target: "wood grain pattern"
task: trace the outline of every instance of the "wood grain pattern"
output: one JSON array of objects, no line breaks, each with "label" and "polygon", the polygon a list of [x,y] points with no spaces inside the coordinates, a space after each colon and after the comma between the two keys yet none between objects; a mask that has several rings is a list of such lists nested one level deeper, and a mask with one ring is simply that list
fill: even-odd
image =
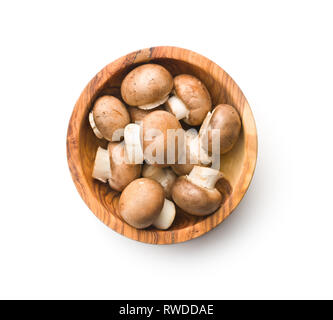
[{"label": "wood grain pattern", "polygon": [[[186,241],[201,236],[215,227],[228,217],[241,200],[248,188],[254,172],[257,155],[257,136],[255,122],[251,110],[245,97],[233,79],[220,67],[208,59],[191,51],[174,47],[154,47],[133,52],[111,63],[101,70],[89,83],[81,94],[74,108],[69,124],[67,138],[67,155],[70,171],[78,192],[91,210],[101,221],[117,232],[132,239],[153,244],[171,244]],[[152,62],[165,66],[173,75],[184,73],[192,74],[205,83],[212,97],[213,105],[226,103],[232,105],[239,111],[242,121],[242,129],[240,137],[234,148],[229,152],[221,157],[221,169],[225,174],[231,185],[222,180],[217,186],[224,194],[224,202],[220,209],[212,215],[205,217],[197,217],[191,216],[178,209],[175,221],[171,228],[167,231],[157,230],[152,227],[145,230],[138,230],[125,223],[119,215],[118,208],[119,194],[111,190],[108,185],[95,181],[91,176],[95,154],[98,146],[106,147],[107,142],[96,138],[90,128],[88,121],[88,113],[97,97],[108,93],[120,98],[120,87],[122,79],[130,70],[143,63]]]}]

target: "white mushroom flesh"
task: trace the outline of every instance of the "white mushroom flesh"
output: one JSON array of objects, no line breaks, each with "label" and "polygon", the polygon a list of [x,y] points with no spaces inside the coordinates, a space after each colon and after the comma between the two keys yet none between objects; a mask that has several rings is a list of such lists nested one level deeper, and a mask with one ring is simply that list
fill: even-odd
[{"label": "white mushroom flesh", "polygon": [[148,110],[156,108],[164,103],[168,100],[168,94],[167,96],[163,98],[152,103],[147,104],[139,106],[138,107],[139,109]]},{"label": "white mushroom flesh", "polygon": [[112,178],[111,177],[111,174],[110,159],[108,150],[98,147],[96,154],[93,171],[92,173],[92,177],[102,182],[106,183],[108,179]]},{"label": "white mushroom flesh", "polygon": [[99,130],[98,129],[95,123],[93,115],[93,111],[92,110],[89,114],[89,122],[92,129],[97,138],[102,139],[103,137],[103,136]]},{"label": "white mushroom flesh", "polygon": [[209,127],[210,121],[213,114],[212,112],[208,112],[200,128],[199,135],[200,137],[204,135],[207,131],[207,130]]},{"label": "white mushroom flesh", "polygon": [[139,124],[135,124],[131,123],[126,126],[124,130],[124,135],[125,149],[128,162],[132,164],[142,164],[143,162],[143,152],[141,140],[141,127]]},{"label": "white mushroom flesh", "polygon": [[178,120],[185,119],[183,118],[188,118],[190,112],[188,108],[186,106],[181,99],[176,96],[173,96],[169,98],[168,103],[168,107],[177,119]]},{"label": "white mushroom flesh", "polygon": [[194,166],[187,178],[189,181],[198,186],[209,189],[214,189],[215,187],[216,182],[223,177],[223,175],[220,171],[210,168],[206,167]]},{"label": "white mushroom flesh", "polygon": [[208,155],[207,151],[203,148],[201,140],[199,136],[198,135],[194,137],[189,137],[190,162],[192,164],[202,164],[207,165],[211,163],[212,162],[212,158]]},{"label": "white mushroom flesh", "polygon": [[159,229],[164,230],[168,229],[172,224],[175,218],[176,213],[176,209],[174,203],[171,201],[167,199],[164,200],[164,205],[159,216],[157,218],[153,223],[153,227],[154,226]]},{"label": "white mushroom flesh", "polygon": [[153,166],[146,164],[145,164],[143,168],[142,175],[143,177],[152,179],[160,183],[163,188],[166,189],[172,184],[175,182],[177,176],[176,175],[170,168],[162,168]]}]

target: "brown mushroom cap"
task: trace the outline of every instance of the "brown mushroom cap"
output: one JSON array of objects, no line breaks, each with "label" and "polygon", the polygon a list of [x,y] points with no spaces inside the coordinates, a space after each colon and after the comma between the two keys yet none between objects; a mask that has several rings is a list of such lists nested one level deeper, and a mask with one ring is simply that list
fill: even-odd
[{"label": "brown mushroom cap", "polygon": [[205,85],[198,79],[191,75],[183,74],[175,77],[174,80],[174,90],[177,97],[181,99],[189,110],[190,111],[187,119],[184,118],[183,121],[188,124],[193,126],[200,125],[203,121],[209,111],[211,110],[212,104],[210,95]]},{"label": "brown mushroom cap", "polygon": [[98,98],[94,104],[93,111],[93,116],[96,126],[105,139],[112,141],[112,137],[114,132],[118,129],[123,129],[130,121],[130,117],[128,112],[125,106],[120,100],[115,97],[106,95]]},{"label": "brown mushroom cap", "polygon": [[121,191],[131,182],[136,179],[140,177],[142,165],[138,164],[126,164],[126,157],[125,148],[123,143],[115,142],[110,142],[108,145],[108,149],[110,157],[111,176],[108,180],[109,184],[111,188],[117,191]]},{"label": "brown mushroom cap", "polygon": [[[148,114],[143,120],[143,148],[144,154],[148,146],[150,150],[156,150],[152,152],[152,156],[157,156],[159,151],[164,152],[164,163],[159,165],[162,166],[168,166],[167,161],[167,135],[168,129],[172,129],[176,130],[179,129],[183,130],[179,122],[174,115],[168,112],[164,111],[155,111]],[[161,134],[154,136],[150,142],[146,138],[151,134],[149,133],[155,130]],[[179,138],[175,137],[175,160],[178,156],[178,139]],[[151,159],[145,158],[148,163],[154,165],[158,165],[157,163],[151,163]]]},{"label": "brown mushroom cap", "polygon": [[227,104],[221,104],[215,107],[213,112],[209,123],[208,136],[208,150],[210,154],[212,151],[212,133],[210,129],[220,129],[220,153],[223,154],[231,150],[237,141],[238,139],[241,127],[241,121],[237,110],[233,107]]},{"label": "brown mushroom cap", "polygon": [[186,176],[180,176],[176,181],[173,187],[172,192],[172,197],[177,206],[186,212],[193,215],[199,216],[203,216],[208,215],[212,213],[220,207],[222,201],[222,197],[220,193],[216,188],[212,189],[204,188],[196,185],[189,181]]},{"label": "brown mushroom cap", "polygon": [[145,178],[141,178],[133,181],[125,188],[120,197],[119,204],[119,210],[120,214],[125,221],[132,226],[139,229],[145,228],[151,225],[159,215],[163,207],[165,196],[162,186],[157,182],[151,179]]},{"label": "brown mushroom cap", "polygon": [[166,97],[171,91],[173,87],[173,80],[171,75],[168,70],[161,66],[156,64],[145,64],[134,69],[126,75],[121,85],[121,93],[122,97],[127,104],[133,106],[139,106],[153,103]]},{"label": "brown mushroom cap", "polygon": [[160,110],[164,110],[162,106],[157,107],[153,109],[145,110],[130,106],[127,108],[131,118],[131,122],[134,122],[132,123],[143,121],[143,118],[148,114],[154,111]]}]

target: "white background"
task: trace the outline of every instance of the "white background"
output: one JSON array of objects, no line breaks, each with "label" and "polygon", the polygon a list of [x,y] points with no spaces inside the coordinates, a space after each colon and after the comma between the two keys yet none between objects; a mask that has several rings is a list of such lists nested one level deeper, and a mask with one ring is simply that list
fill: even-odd
[{"label": "white background", "polygon": [[[1,1],[0,8],[1,167],[0,184],[0,298],[108,298],[112,299],[157,298],[191,299],[276,298],[333,298],[333,244],[332,171],[333,66],[332,1],[123,1]],[[90,79],[105,65],[123,55],[138,49],[158,45],[173,45],[187,48],[207,56],[225,69],[239,85],[248,99],[256,120],[259,138],[258,163],[253,181],[241,204],[223,224],[203,237],[181,244],[166,246],[154,246],[132,241],[114,232],[103,224],[91,213],[78,194],[71,179],[66,160],[66,137],[68,121],[77,98]]]}]

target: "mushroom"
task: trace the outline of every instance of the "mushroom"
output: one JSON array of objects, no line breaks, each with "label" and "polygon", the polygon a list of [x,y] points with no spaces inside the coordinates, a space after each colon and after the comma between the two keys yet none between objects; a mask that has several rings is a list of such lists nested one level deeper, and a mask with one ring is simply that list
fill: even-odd
[{"label": "mushroom", "polygon": [[208,154],[206,150],[202,148],[201,141],[196,131],[191,130],[187,130],[185,134],[186,142],[186,147],[184,163],[178,163],[171,165],[172,170],[179,176],[185,175],[189,174],[195,165],[199,165],[206,166],[211,163],[212,159]]},{"label": "mushroom", "polygon": [[124,143],[120,142],[111,142],[108,144],[108,148],[110,159],[111,177],[107,180],[111,188],[117,191],[121,191],[131,182],[136,179],[140,177],[141,173],[142,166],[139,164],[132,164],[128,163],[124,146]]},{"label": "mushroom", "polygon": [[[181,139],[184,132],[178,120],[170,113],[166,111],[153,111],[146,116],[143,120],[142,126],[143,130],[143,148],[144,158],[148,164],[154,165],[165,166],[163,167],[169,166],[167,154],[168,154],[168,148],[170,155],[173,151],[176,159],[178,158],[178,139]],[[172,150],[170,145],[168,146],[168,141],[171,142],[172,134],[175,134],[174,139],[174,149]]]},{"label": "mushroom", "polygon": [[172,224],[175,218],[176,213],[176,209],[174,203],[171,201],[165,198],[163,207],[159,215],[153,223],[153,227],[154,226],[159,229],[164,230],[168,229]]},{"label": "mushroom", "polygon": [[211,109],[211,98],[209,93],[205,85],[198,79],[191,75],[184,74],[174,77],[174,96],[169,98],[166,104],[167,109],[176,116],[177,119],[179,120],[183,119],[184,122],[190,125],[195,126],[200,125],[203,121],[208,113]]},{"label": "mushroom", "polygon": [[171,193],[172,187],[176,179],[176,176],[174,172],[169,168],[164,168],[153,166],[151,166],[147,164],[146,163],[143,167],[142,174],[143,177],[152,179],[156,181],[161,184],[165,192],[166,197],[170,199],[171,197]]},{"label": "mushroom", "polygon": [[119,212],[122,218],[130,225],[136,228],[141,229],[148,227],[158,218],[164,205],[165,195],[162,186],[157,182],[151,179],[145,178],[141,178],[133,181],[123,190],[119,200]]},{"label": "mushroom", "polygon": [[194,166],[192,170],[188,176],[182,176],[177,179],[173,187],[172,193],[172,197],[177,206],[186,212],[193,215],[200,216],[209,215],[220,207],[222,200],[222,195],[215,187],[216,182],[224,175],[220,171],[206,167]]},{"label": "mushroom", "polygon": [[121,85],[121,94],[123,99],[128,105],[137,107],[141,109],[147,110],[155,108],[167,101],[169,93],[170,93],[173,87],[173,80],[171,75],[168,70],[161,66],[156,64],[145,64],[134,69],[126,75]]},{"label": "mushroom", "polygon": [[89,115],[89,121],[92,128],[96,136],[100,139],[104,137],[107,141],[112,141],[113,135],[115,131],[119,129],[123,129],[130,121],[130,117],[128,112],[125,106],[120,100],[112,96],[106,95],[97,99],[95,103],[92,110]]},{"label": "mushroom", "polygon": [[163,107],[161,106],[157,107],[153,109],[147,110],[140,109],[136,107],[129,106],[127,109],[128,109],[131,119],[132,122],[135,123],[141,123],[146,115],[154,111],[159,110],[163,110]]},{"label": "mushroom", "polygon": [[108,182],[111,188],[117,191],[122,191],[129,183],[135,179],[139,178],[141,174],[141,165],[135,165],[126,163],[126,155],[123,142],[110,142],[107,150],[99,147],[96,154],[92,177],[104,183]]},{"label": "mushroom", "polygon": [[233,107],[227,104],[221,104],[216,106],[212,113],[208,113],[201,128],[199,133],[202,144],[204,149],[211,155],[213,148],[212,130],[219,130],[220,146],[219,145],[221,155],[231,150],[237,141],[238,139],[241,127],[241,121],[237,110]]}]

